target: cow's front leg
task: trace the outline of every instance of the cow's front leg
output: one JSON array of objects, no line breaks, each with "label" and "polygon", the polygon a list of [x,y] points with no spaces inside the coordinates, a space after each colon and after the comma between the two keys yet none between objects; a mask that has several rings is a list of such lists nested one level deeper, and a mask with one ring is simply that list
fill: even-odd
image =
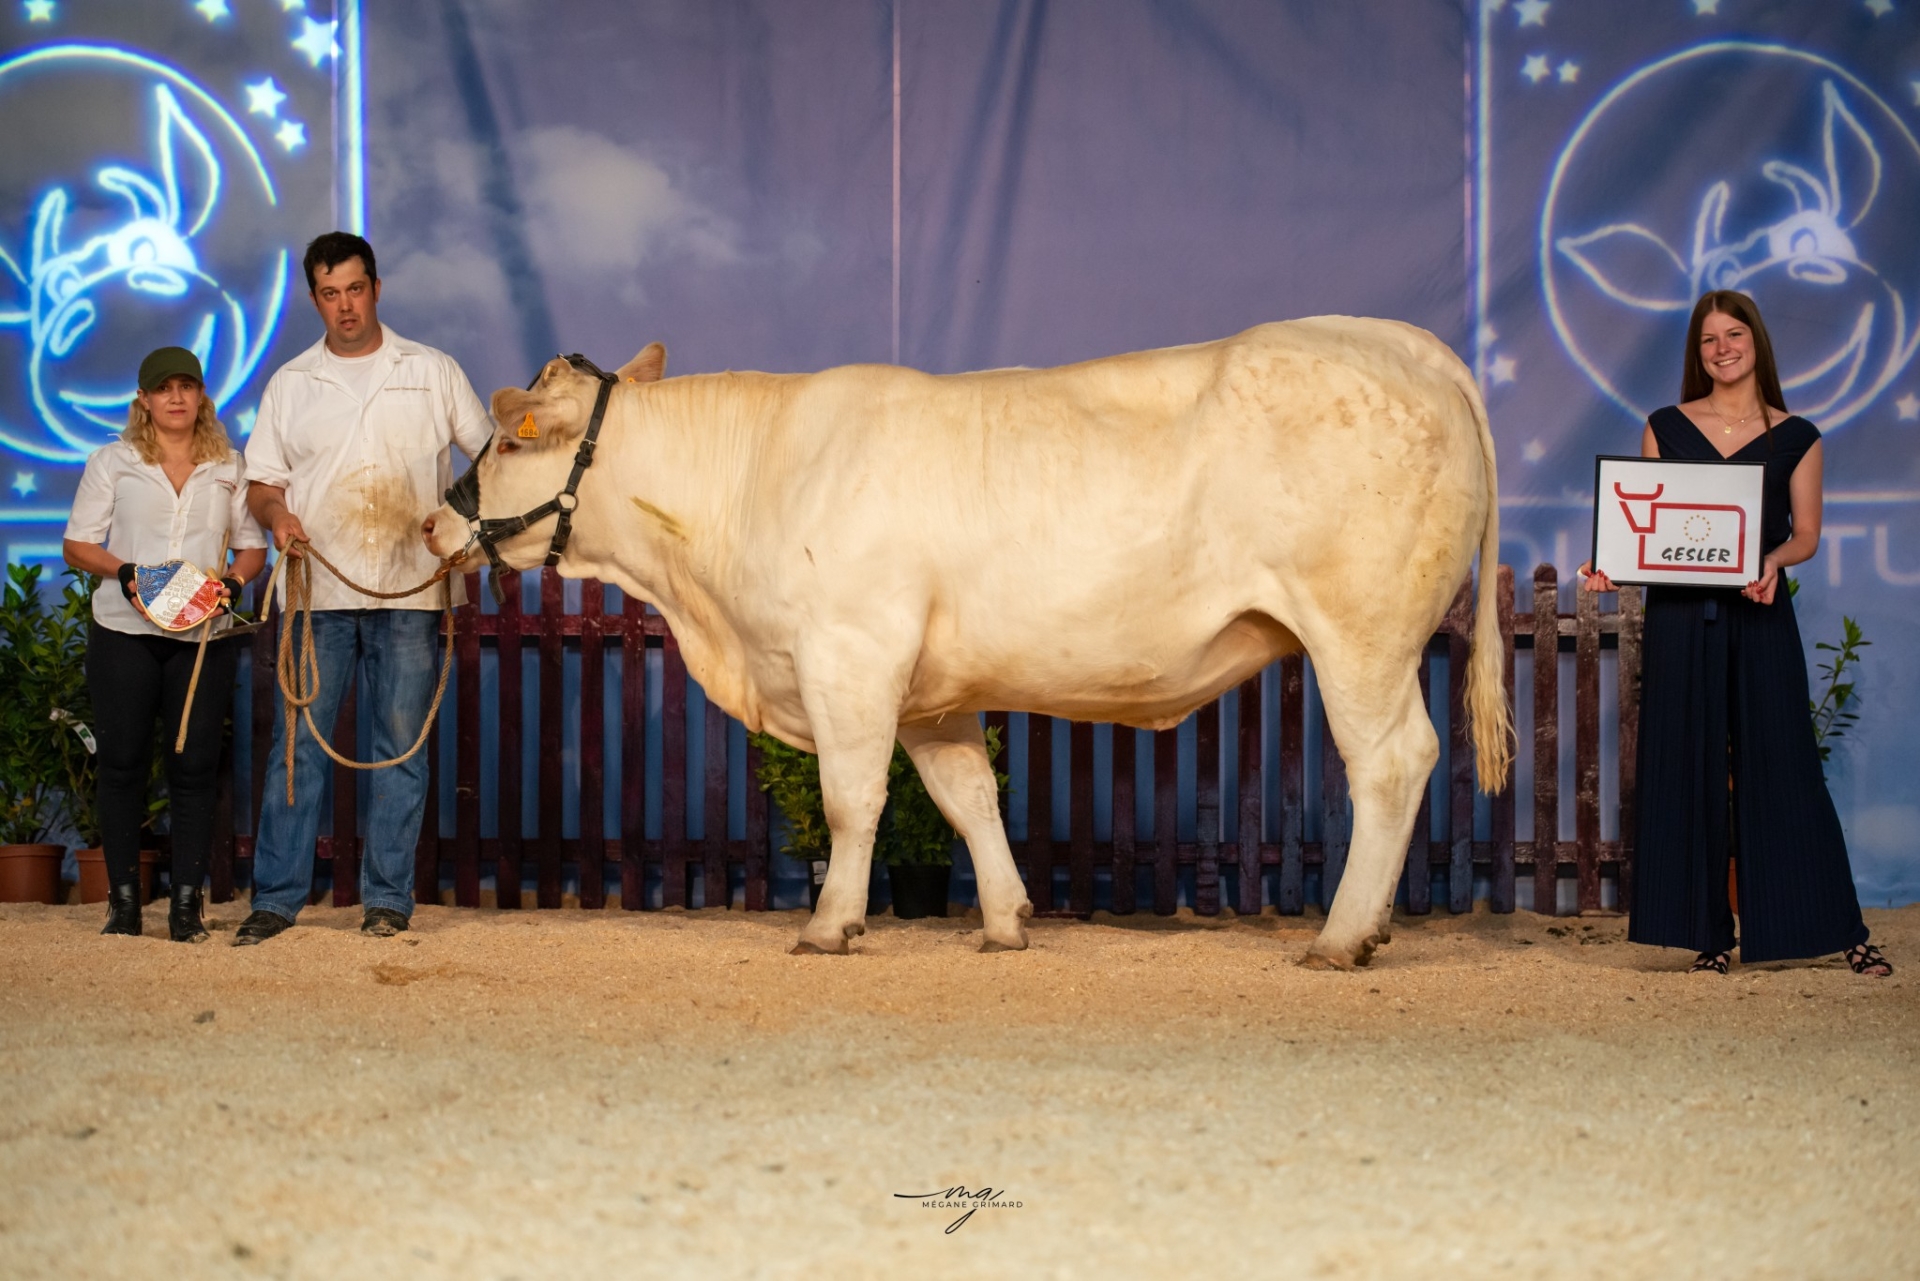
[{"label": "cow's front leg", "polygon": [[863,714],[843,698],[834,698],[832,707],[815,705],[815,699],[805,698],[819,758],[824,811],[833,838],[828,871],[816,909],[791,953],[848,953],[849,940],[864,933],[872,850],[878,820],[886,802],[888,765],[894,741],[894,712],[868,707]]},{"label": "cow's front leg", "polygon": [[973,714],[951,715],[941,722],[901,726],[898,732],[933,800],[967,843],[973,861],[984,922],[983,951],[1023,950],[1028,943],[1024,922],[1033,911],[1008,845],[998,805],[998,791],[980,724]]}]

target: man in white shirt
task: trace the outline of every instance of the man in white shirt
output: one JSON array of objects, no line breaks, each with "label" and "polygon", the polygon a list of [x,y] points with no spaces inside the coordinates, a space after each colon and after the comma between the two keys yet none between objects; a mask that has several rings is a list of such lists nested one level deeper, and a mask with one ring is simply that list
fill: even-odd
[{"label": "man in white shirt", "polygon": [[[332,231],[313,240],[303,262],[311,297],[326,331],[321,341],[277,370],[265,389],[246,454],[250,509],[284,554],[290,543],[307,540],[353,581],[380,592],[402,590],[428,580],[438,565],[417,530],[451,481],[450,443],[476,457],[493,431],[491,417],[452,358],[383,327],[376,316],[381,287],[372,248],[360,237]],[[316,565],[312,578],[313,634],[321,672],[312,723],[329,733],[357,660],[363,665],[372,716],[372,759],[398,757],[413,744],[423,724],[437,673],[436,624],[444,601],[439,588],[394,601],[364,597]],[[285,801],[285,705],[277,711],[254,857],[252,912],[236,933],[235,945],[259,943],[290,927],[308,897],[328,761],[301,721],[295,747],[295,804]],[[414,850],[427,799],[428,761],[423,751],[399,766],[372,772],[360,890],[366,934],[389,936],[407,928],[413,905]]]}]

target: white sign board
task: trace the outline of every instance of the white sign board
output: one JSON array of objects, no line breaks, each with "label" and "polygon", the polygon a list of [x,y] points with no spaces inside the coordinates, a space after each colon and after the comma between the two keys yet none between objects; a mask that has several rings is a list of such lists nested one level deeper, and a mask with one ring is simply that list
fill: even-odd
[{"label": "white sign board", "polygon": [[1602,456],[1597,459],[1593,566],[1617,583],[1702,585],[1739,588],[1760,576],[1764,464],[1758,462],[1690,461]]}]

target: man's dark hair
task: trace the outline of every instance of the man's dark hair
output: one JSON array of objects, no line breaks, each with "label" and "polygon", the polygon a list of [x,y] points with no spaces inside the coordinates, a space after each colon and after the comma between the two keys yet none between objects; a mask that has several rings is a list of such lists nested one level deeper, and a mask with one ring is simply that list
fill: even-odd
[{"label": "man's dark hair", "polygon": [[310,294],[316,290],[315,269],[319,266],[331,271],[347,260],[356,257],[362,259],[369,281],[379,280],[373,249],[365,239],[350,233],[335,231],[317,236],[307,247],[303,260],[303,267]]}]

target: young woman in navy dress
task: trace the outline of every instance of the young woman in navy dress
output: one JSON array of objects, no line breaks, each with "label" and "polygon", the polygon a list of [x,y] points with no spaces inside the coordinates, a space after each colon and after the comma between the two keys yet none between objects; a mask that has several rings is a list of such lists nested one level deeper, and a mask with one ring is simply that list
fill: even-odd
[{"label": "young woman in navy dress", "polygon": [[[1822,447],[1816,426],[1786,410],[1767,330],[1752,299],[1736,291],[1714,291],[1698,300],[1689,324],[1680,404],[1653,412],[1643,435],[1641,456],[1677,459],[1761,461],[1766,465],[1760,576],[1740,589],[1656,585],[1647,591],[1629,940],[1697,951],[1691,970],[1724,973],[1737,944],[1743,964],[1842,953],[1854,972],[1885,977],[1893,972],[1862,920],[1842,832],[1812,733],[1804,651],[1782,570],[1810,559],[1818,549],[1822,511]],[[1728,859],[1733,858],[1740,911],[1738,939],[1728,891]],[[1612,591],[1611,580],[1582,566],[1584,591]]]}]

